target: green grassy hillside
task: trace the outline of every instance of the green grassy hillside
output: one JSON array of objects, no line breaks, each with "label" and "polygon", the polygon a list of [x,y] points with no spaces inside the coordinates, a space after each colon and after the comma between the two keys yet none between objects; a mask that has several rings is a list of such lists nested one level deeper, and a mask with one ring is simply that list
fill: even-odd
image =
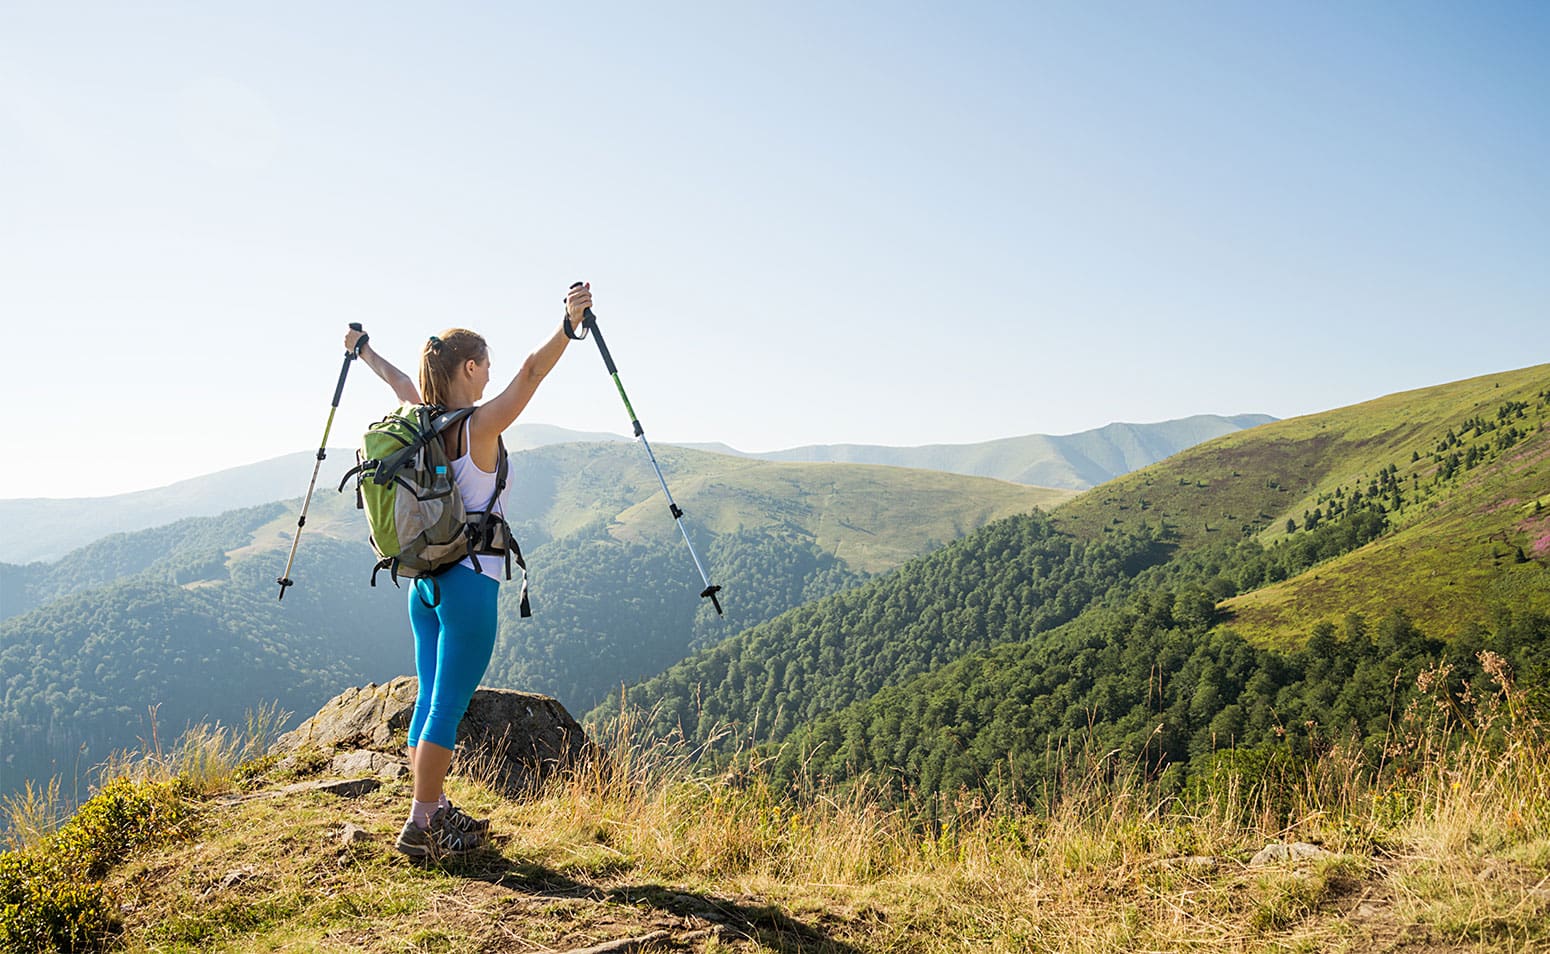
[{"label": "green grassy hillside", "polygon": [[[879,573],[996,519],[1036,508],[1048,509],[1073,497],[1074,492],[936,472],[856,464],[784,463],[753,461],[685,449],[663,448],[657,455],[674,497],[686,513],[690,530],[705,537],[768,528],[799,534],[862,573]],[[535,503],[546,534],[556,538],[610,514],[609,535],[626,542],[670,541],[678,537],[663,494],[643,450],[624,444],[560,445],[515,456],[524,483],[516,487]]]},{"label": "green grassy hillside", "polygon": [[835,779],[870,774],[894,778],[902,792],[943,792],[966,786],[1018,798],[1038,788],[1044,755],[1084,740],[1177,780],[1215,770],[1228,747],[1262,768],[1277,758],[1301,758],[1343,738],[1381,761],[1386,733],[1429,669],[1461,700],[1488,678],[1486,666],[1505,662],[1536,698],[1550,671],[1550,588],[1546,508],[1550,501],[1550,365],[1412,392],[1219,439],[1095,490],[1053,513],[1054,524],[1082,539],[1125,539],[1139,528],[1154,528],[1176,549],[1171,559],[1111,588],[1103,603],[1047,634],[1001,640],[816,719],[790,736],[778,759],[786,772],[815,771]]},{"label": "green grassy hillside", "polygon": [[1367,546],[1301,573],[1227,603],[1235,628],[1258,639],[1284,641],[1306,635],[1314,621],[1355,611],[1379,618],[1392,606],[1402,606],[1428,631],[1453,632],[1472,622],[1490,622],[1499,606],[1550,612],[1550,587],[1542,561],[1550,551],[1550,464],[1550,364],[1387,396],[1330,412],[1291,419],[1216,439],[1088,492],[1054,512],[1059,527],[1085,537],[1139,525],[1167,526],[1183,550],[1249,537],[1271,548],[1297,545],[1318,523],[1370,512],[1375,520]]},{"label": "green grassy hillside", "polygon": [[[1547,560],[1535,557],[1542,534],[1533,493],[1543,493],[1550,367],[1539,367],[1407,394],[1228,436],[1085,494],[1049,517],[1000,521],[865,586],[795,610],[692,658],[631,690],[628,698],[654,714],[658,731],[680,730],[697,743],[719,737],[775,745],[783,771],[893,778],[901,795],[942,794],[965,786],[1023,799],[1039,789],[1045,756],[1083,737],[1176,780],[1208,770],[1219,747],[1282,747],[1289,756],[1346,736],[1378,753],[1387,722],[1414,694],[1417,674],[1442,661],[1455,687],[1484,678],[1479,653],[1489,651],[1536,683],[1550,672]],[[1342,575],[1366,574],[1362,589],[1292,596],[1298,618],[1273,618],[1248,641],[1236,628],[1257,599]],[[1401,574],[1373,558],[1403,546],[1438,553]],[[592,718],[616,712],[610,700]]]},{"label": "green grassy hillside", "polygon": [[[1244,635],[1261,640],[1284,640],[1289,634],[1305,634],[1319,621],[1340,612],[1358,612],[1374,619],[1400,605],[1417,621],[1442,633],[1457,633],[1471,624],[1489,623],[1501,611],[1550,613],[1550,576],[1545,567],[1550,554],[1550,432],[1540,426],[1532,435],[1504,454],[1494,467],[1481,467],[1464,478],[1447,498],[1413,513],[1400,512],[1403,526],[1365,546],[1286,580],[1229,600],[1224,605],[1232,626]],[[1423,461],[1416,474],[1437,469]]]},{"label": "green grassy hillside", "polygon": [[[1048,509],[1074,497],[1075,492],[937,472],[857,464],[774,463],[669,447],[657,451],[659,463],[697,543],[742,530],[772,529],[809,539],[859,572],[877,574],[996,519],[1038,508]],[[511,520],[525,550],[585,530],[603,520],[611,537],[625,543],[669,543],[680,538],[656,477],[642,449],[621,442],[556,445],[512,454]],[[366,529],[349,493],[335,494],[330,487],[315,495],[305,534],[362,540]],[[294,511],[256,532],[253,541],[258,547],[288,546],[295,526]]]},{"label": "green grassy hillside", "polygon": [[127,577],[145,575],[164,582],[176,583],[223,578],[228,561],[227,549],[285,511],[280,503],[229,511],[217,517],[192,517],[151,530],[111,534],[71,553],[65,563],[40,561],[22,565],[0,563],[0,619],[12,617],[54,600],[89,588],[108,585]]}]

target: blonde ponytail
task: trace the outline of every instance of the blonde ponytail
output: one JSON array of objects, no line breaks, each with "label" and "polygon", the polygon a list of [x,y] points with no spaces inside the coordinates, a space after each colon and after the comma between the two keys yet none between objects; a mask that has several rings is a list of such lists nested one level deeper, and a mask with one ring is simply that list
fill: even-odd
[{"label": "blonde ponytail", "polygon": [[442,332],[440,336],[431,336],[422,350],[419,372],[419,386],[422,399],[425,403],[446,407],[451,397],[451,382],[467,360],[483,361],[487,353],[486,341],[479,335],[467,329],[453,328]]}]

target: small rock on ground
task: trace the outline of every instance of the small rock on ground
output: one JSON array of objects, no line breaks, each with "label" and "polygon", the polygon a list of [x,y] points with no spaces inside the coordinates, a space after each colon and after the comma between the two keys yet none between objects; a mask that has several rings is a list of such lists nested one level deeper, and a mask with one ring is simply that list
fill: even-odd
[{"label": "small rock on ground", "polygon": [[1251,858],[1249,865],[1255,867],[1273,864],[1314,859],[1326,856],[1331,852],[1309,843],[1298,842],[1289,844],[1277,843],[1268,844]]},{"label": "small rock on ground", "polygon": [[360,778],[358,779],[335,780],[301,783],[289,786],[280,791],[284,794],[292,794],[311,791],[321,791],[347,798],[358,797],[375,791],[382,786],[377,778]]},{"label": "small rock on ground", "polygon": [[329,769],[333,774],[349,776],[373,775],[380,778],[395,779],[408,774],[408,768],[402,761],[380,752],[368,750],[353,750],[338,754],[331,761]]}]

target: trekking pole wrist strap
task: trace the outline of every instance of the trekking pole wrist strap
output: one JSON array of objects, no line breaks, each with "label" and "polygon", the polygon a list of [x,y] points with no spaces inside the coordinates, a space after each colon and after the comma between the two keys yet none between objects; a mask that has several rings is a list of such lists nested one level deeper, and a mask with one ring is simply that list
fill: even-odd
[{"label": "trekking pole wrist strap", "polygon": [[585,321],[583,321],[581,333],[577,334],[567,311],[563,319],[563,328],[566,335],[569,339],[579,341],[585,339],[589,330]]}]

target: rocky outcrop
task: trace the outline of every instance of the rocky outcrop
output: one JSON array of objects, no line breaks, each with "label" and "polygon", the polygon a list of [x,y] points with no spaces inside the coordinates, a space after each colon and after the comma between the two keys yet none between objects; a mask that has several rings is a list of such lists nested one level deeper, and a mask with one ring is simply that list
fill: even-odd
[{"label": "rocky outcrop", "polygon": [[[512,798],[530,793],[553,771],[588,757],[595,750],[582,729],[559,702],[547,696],[510,690],[481,689],[476,691],[458,730],[455,771],[477,777]],[[317,714],[278,740],[271,752],[292,757],[311,750],[321,751],[335,769],[346,774],[366,773],[389,776],[403,772],[405,739],[419,685],[416,677],[400,677],[386,684],[349,688],[323,706]]]}]

